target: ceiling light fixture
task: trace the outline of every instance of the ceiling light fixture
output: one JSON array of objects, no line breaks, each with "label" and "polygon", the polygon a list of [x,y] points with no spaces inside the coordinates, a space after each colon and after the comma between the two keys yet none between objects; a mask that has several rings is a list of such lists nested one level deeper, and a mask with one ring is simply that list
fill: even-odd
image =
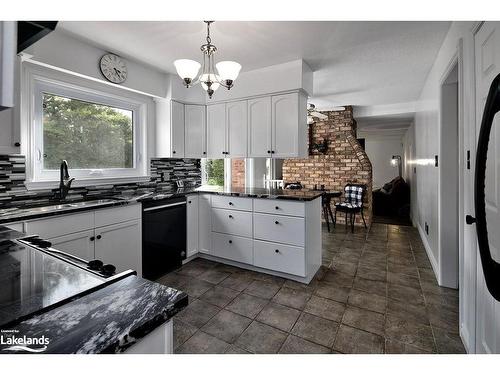
[{"label": "ceiling light fixture", "polygon": [[[186,88],[193,86],[200,82],[203,89],[206,90],[210,100],[219,86],[225,87],[229,90],[233,85],[240,71],[241,67],[239,63],[232,61],[222,61],[216,64],[214,55],[217,50],[216,46],[212,43],[210,35],[210,25],[215,21],[204,21],[207,25],[207,32],[206,43],[200,47],[203,55],[203,59],[202,64],[192,60],[186,59],[179,59],[174,62],[175,67],[178,74],[182,79]],[[200,67],[202,68],[201,74],[197,77]]]}]

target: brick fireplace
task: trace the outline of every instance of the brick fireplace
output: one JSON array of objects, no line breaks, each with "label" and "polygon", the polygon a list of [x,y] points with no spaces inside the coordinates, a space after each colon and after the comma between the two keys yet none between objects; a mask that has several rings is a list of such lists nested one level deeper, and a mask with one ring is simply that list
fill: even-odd
[{"label": "brick fireplace", "polygon": [[[309,155],[308,159],[286,159],[283,165],[283,178],[285,182],[291,182],[300,181],[305,188],[310,189],[323,184],[327,190],[336,190],[343,191],[344,186],[348,183],[366,184],[367,188],[364,200],[364,213],[368,225],[371,221],[372,215],[372,167],[368,157],[356,138],[356,122],[353,117],[353,108],[349,106],[343,111],[335,111],[323,112],[329,118],[310,125]],[[357,214],[356,223],[362,225],[362,218]],[[338,221],[343,222],[343,217],[339,214]],[[326,150],[318,150],[322,146],[326,146]],[[319,146],[311,148],[311,144]]]}]

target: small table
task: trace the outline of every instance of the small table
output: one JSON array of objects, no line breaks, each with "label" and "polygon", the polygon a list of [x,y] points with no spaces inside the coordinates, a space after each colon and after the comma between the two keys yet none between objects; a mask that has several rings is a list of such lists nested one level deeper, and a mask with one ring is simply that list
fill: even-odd
[{"label": "small table", "polygon": [[327,224],[328,232],[330,232],[329,215],[331,219],[334,226],[335,228],[335,223],[333,215],[331,208],[331,202],[333,198],[337,198],[341,197],[342,193],[342,192],[338,191],[328,190],[316,190],[323,193],[322,198],[322,207],[325,220]]}]

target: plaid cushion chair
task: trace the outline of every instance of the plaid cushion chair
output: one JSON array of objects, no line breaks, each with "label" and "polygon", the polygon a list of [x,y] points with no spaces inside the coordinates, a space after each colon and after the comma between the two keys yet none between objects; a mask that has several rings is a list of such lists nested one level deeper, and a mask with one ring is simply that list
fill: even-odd
[{"label": "plaid cushion chair", "polygon": [[351,231],[354,232],[354,226],[356,213],[360,212],[364,223],[365,228],[367,227],[365,219],[363,213],[363,201],[365,190],[366,190],[365,185],[353,184],[347,184],[344,189],[344,201],[335,204],[335,210],[334,225],[336,224],[337,212],[345,212],[346,229],[347,231],[348,219],[348,213],[351,226]]}]

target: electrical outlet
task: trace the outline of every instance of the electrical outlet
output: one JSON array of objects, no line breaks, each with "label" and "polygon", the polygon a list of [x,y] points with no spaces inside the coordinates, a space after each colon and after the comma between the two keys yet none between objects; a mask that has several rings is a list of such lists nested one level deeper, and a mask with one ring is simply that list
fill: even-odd
[{"label": "electrical outlet", "polygon": [[429,227],[427,222],[425,222],[425,231],[428,236],[429,234]]}]

